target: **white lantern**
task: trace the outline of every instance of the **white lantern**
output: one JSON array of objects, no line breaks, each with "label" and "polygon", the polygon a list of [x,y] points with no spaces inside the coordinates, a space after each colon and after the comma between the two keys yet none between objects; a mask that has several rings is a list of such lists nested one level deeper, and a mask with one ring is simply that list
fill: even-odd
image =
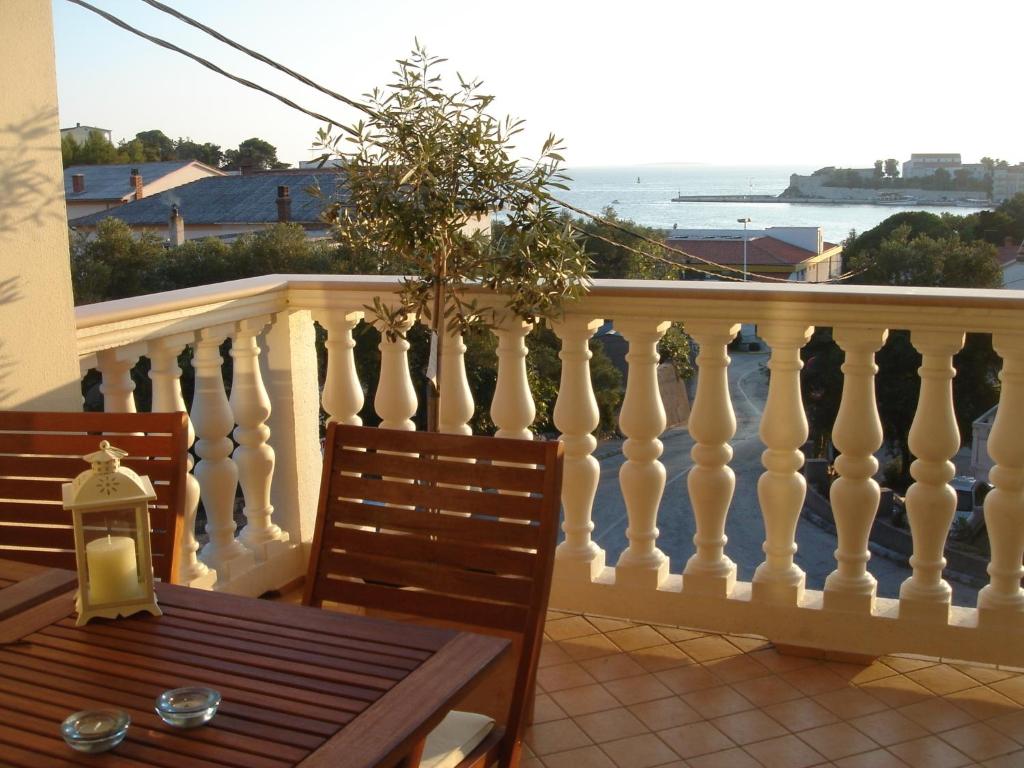
[{"label": "white lantern", "polygon": [[72,510],[79,588],[76,600],[79,627],[94,617],[115,618],[146,610],[155,615],[161,615],[154,592],[148,503],[157,497],[148,478],[120,465],[120,461],[127,453],[111,446],[105,439],[99,445],[99,450],[84,457],[92,466],[62,487],[64,508]]}]

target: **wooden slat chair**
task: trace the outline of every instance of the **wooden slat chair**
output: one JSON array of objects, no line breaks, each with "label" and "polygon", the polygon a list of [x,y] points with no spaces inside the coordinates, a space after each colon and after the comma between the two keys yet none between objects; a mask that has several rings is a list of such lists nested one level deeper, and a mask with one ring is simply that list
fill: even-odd
[{"label": "wooden slat chair", "polygon": [[[423,764],[439,768],[498,765],[505,768],[519,764],[522,736],[532,712],[533,690],[550,587],[560,508],[562,454],[561,443],[401,431],[331,424],[328,429],[318,514],[304,596],[305,604],[355,606],[375,615],[404,616],[435,625],[459,627],[509,637],[513,642],[512,650],[487,680],[456,705],[493,716],[499,724],[474,747],[459,740],[482,728],[480,716],[452,712],[428,739]],[[449,753],[439,746],[455,732]]]},{"label": "wooden slat chair", "polygon": [[183,527],[187,446],[187,425],[185,413],[125,413],[0,411],[0,558],[74,570],[76,566],[71,512],[62,508],[61,486],[89,467],[81,457],[96,450],[102,438],[129,453],[122,464],[151,479],[158,498],[150,503],[151,537],[155,578],[170,582],[175,581]]}]

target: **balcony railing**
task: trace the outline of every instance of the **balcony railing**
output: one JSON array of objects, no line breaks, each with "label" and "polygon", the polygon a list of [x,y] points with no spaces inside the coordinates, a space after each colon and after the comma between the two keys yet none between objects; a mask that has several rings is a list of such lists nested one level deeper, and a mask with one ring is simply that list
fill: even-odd
[{"label": "balcony railing", "polygon": [[[1024,292],[640,281],[600,281],[553,326],[561,342],[562,373],[553,419],[565,444],[564,539],[559,548],[551,606],[573,611],[762,635],[778,643],[867,655],[908,652],[1005,664],[1024,665],[1024,439]],[[192,516],[201,496],[210,540],[199,553],[192,532],[185,538],[181,579],[194,585],[256,595],[302,576],[319,484],[319,420],[321,406],[330,419],[356,424],[365,399],[355,368],[353,331],[374,296],[391,297],[397,284],[393,277],[269,276],[82,307],[77,311],[81,370],[99,369],[106,410],[134,410],[131,368],[141,356],[149,356],[154,410],[183,410],[178,354],[191,346],[196,386],[190,414],[195,433]],[[988,441],[994,489],[985,499],[985,517],[991,544],[990,579],[973,607],[952,606],[950,586],[943,579],[943,550],[956,505],[951,458],[960,446],[951,388],[953,356],[963,345],[965,332],[989,333],[1003,362],[1000,407]],[[902,584],[899,599],[879,598],[868,566],[869,532],[878,506],[877,453],[883,438],[874,396],[875,356],[890,329],[909,330],[912,344],[922,356],[919,405],[910,436],[915,481],[905,500],[913,540],[912,575]],[[816,325],[829,326],[845,356],[842,400],[832,439],[841,452],[831,496],[838,534],[835,568],[821,591],[806,589],[804,572],[794,562],[795,534],[805,496],[802,447],[809,432],[799,392],[800,351]],[[727,346],[742,323],[755,323],[771,350],[769,392],[759,428],[765,451],[757,491],[766,532],[763,560],[750,582],[738,582],[723,532],[735,488],[730,443],[737,427],[729,395]],[[682,321],[699,346],[697,392],[689,424],[694,466],[685,480],[696,520],[695,550],[680,574],[658,547],[657,514],[666,483],[659,438],[667,423],[657,384],[657,343],[671,321]],[[590,378],[588,342],[604,319],[612,319],[629,346],[629,376],[618,423],[626,438],[619,482],[628,517],[628,545],[613,565],[593,540],[592,510],[599,477],[593,433],[599,418]],[[535,409],[524,368],[530,325],[510,321],[497,328],[498,381],[490,413],[502,436],[528,436]],[[407,362],[408,342],[383,338],[375,410],[386,427],[412,430],[417,401]],[[463,366],[464,345],[452,342],[444,359],[440,429],[467,432],[474,405]],[[325,330],[328,361],[325,386],[318,385],[314,322]],[[230,338],[232,365],[230,397],[225,393],[220,348]],[[246,523],[236,535],[233,511],[237,486],[244,496]]]}]

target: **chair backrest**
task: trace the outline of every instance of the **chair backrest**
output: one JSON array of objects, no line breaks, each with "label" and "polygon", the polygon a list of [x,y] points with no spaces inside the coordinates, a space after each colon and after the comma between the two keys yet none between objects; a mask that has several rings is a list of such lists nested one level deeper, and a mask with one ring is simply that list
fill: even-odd
[{"label": "chair backrest", "polygon": [[553,566],[560,509],[562,447],[560,443],[355,427],[331,423],[328,428],[318,515],[303,601],[318,606],[327,601],[397,612],[516,636],[521,648],[505,736],[520,739],[539,654]]},{"label": "chair backrest", "polygon": [[163,581],[175,580],[184,514],[186,461],[188,452],[186,415],[182,413],[128,413],[0,411],[0,558],[70,569],[76,568],[71,513],[62,507],[61,486],[88,468],[81,456],[96,450],[102,438],[129,453],[122,464],[151,479],[158,498],[150,504],[151,534],[154,574]]}]

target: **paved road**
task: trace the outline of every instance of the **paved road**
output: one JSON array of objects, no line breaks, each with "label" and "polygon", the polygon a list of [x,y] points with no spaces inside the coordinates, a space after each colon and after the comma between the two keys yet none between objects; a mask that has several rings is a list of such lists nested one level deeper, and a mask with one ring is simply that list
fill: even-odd
[{"label": "paved road", "polygon": [[[760,458],[763,447],[757,432],[767,393],[767,378],[763,370],[768,358],[767,353],[735,353],[729,369],[730,390],[737,421],[737,432],[731,444],[735,453],[731,464],[736,476],[736,489],[726,526],[727,538],[726,553],[737,565],[739,579],[749,581],[763,558],[764,527],[756,492],[757,479],[763,471]],[[672,573],[680,573],[693,552],[694,516],[686,488],[686,473],[693,464],[689,454],[694,441],[685,429],[671,429],[662,436],[664,451],[661,459],[667,470],[667,482],[658,517],[659,548],[669,556]],[[626,545],[627,514],[618,483],[618,471],[625,458],[621,452],[621,441],[609,441],[599,447],[597,453],[601,466],[601,478],[594,507],[595,541],[605,550],[608,564],[614,565]],[[798,525],[796,562],[807,574],[807,587],[821,590],[827,576],[835,567],[834,552],[837,542],[833,535],[802,519]],[[911,574],[909,567],[876,555],[869,561],[869,569],[879,581],[878,595],[897,598],[900,583]],[[977,590],[953,582],[955,604],[974,605]]]}]

